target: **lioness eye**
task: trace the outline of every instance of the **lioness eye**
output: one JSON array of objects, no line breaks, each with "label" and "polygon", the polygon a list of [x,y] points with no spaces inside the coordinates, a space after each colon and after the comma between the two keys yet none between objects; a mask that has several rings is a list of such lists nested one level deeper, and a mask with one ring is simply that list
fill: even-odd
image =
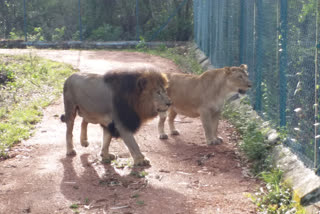
[{"label": "lioness eye", "polygon": [[158,93],[156,94],[161,95],[161,92],[159,91],[156,92]]}]

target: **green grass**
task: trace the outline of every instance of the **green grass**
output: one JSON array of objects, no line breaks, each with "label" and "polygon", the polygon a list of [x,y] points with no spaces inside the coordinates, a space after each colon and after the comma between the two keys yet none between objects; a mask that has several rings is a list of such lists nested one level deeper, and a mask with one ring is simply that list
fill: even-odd
[{"label": "green grass", "polygon": [[0,73],[8,77],[8,81],[0,87],[0,158],[6,158],[9,150],[14,144],[30,137],[33,133],[35,126],[35,124],[41,120],[43,108],[47,106],[62,94],[63,84],[66,78],[75,71],[71,66],[36,57],[30,55],[18,56],[0,55]]},{"label": "green grass", "polygon": [[250,105],[248,105],[248,100],[245,98],[241,101],[242,105],[233,108],[232,105],[225,105],[222,116],[229,121],[235,126],[242,137],[242,141],[239,146],[240,149],[245,155],[250,162],[254,175],[261,179],[266,184],[262,187],[254,194],[248,194],[248,195],[257,207],[259,213],[277,214],[280,213],[295,213],[304,214],[305,212],[304,208],[298,202],[294,200],[294,194],[290,186],[283,182],[283,172],[272,163],[272,146],[267,143],[264,136],[268,128],[262,125],[263,121],[259,118],[252,119],[252,109]]},{"label": "green grass", "polygon": [[284,213],[288,213],[305,214],[306,212],[304,208],[296,201],[294,199],[293,193],[291,187],[282,181],[283,179],[283,172],[278,169],[274,169],[270,171],[264,172],[259,174],[260,179],[264,181],[266,184],[265,188],[260,188],[260,190],[254,194],[250,194],[248,195],[257,206],[259,212],[264,213],[273,214]]}]

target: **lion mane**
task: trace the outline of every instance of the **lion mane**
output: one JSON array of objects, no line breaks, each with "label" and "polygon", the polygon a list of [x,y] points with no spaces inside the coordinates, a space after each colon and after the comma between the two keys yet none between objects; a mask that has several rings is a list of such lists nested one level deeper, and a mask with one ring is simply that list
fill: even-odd
[{"label": "lion mane", "polygon": [[[153,110],[152,105],[150,105],[150,101],[152,97],[150,93],[141,93],[144,91],[154,91],[160,84],[166,89],[168,85],[168,81],[166,75],[157,73],[153,71],[143,72],[136,71],[126,72],[113,71],[105,74],[104,77],[104,81],[108,84],[110,84],[114,92],[113,100],[114,108],[116,109],[116,113],[120,121],[128,130],[132,132],[136,132],[140,128],[141,124],[151,118],[152,118],[158,115]],[[115,128],[114,121],[108,126],[110,132],[112,133],[114,137],[119,137],[119,134]],[[148,80],[149,84],[146,84]]]},{"label": "lion mane", "polygon": [[139,148],[132,135],[141,127],[141,125],[149,119],[156,117],[158,113],[166,111],[171,104],[170,100],[166,93],[166,89],[168,82],[166,75],[159,72],[153,67],[143,67],[145,68],[123,69],[118,69],[108,72],[103,75],[87,73],[77,73],[72,75],[65,81],[64,88],[64,93],[65,115],[61,115],[61,120],[67,124],[67,132],[66,136],[67,146],[67,155],[75,154],[72,138],[72,132],[74,120],[77,114],[83,118],[81,126],[81,135],[80,140],[82,146],[88,146],[87,135],[87,123],[101,124],[103,130],[103,143],[100,154],[104,160],[114,159],[114,155],[110,154],[108,149],[112,137],[121,137],[127,146],[133,158],[136,165],[144,165],[149,163],[141,153]]}]

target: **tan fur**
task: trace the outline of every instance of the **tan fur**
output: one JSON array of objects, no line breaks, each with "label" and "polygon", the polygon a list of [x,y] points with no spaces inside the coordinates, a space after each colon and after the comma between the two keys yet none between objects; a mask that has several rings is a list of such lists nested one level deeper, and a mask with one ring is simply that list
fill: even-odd
[{"label": "tan fur", "polygon": [[[150,163],[142,154],[132,134],[139,128],[141,124],[147,120],[157,116],[158,112],[163,112],[167,110],[171,103],[166,93],[167,81],[166,75],[160,73],[151,67],[146,67],[134,69],[119,69],[109,72],[104,75],[85,73],[77,73],[70,76],[66,81],[64,87],[64,94],[65,114],[62,118],[66,122],[67,128],[66,138],[67,146],[67,155],[72,155],[76,154],[73,144],[72,133],[74,121],[77,113],[83,118],[81,126],[81,135],[80,137],[81,145],[85,147],[89,145],[87,138],[87,127],[88,123],[100,124],[103,128],[103,141],[100,154],[103,160],[110,161],[116,157],[109,153],[109,147],[113,134],[110,130],[110,123],[123,140],[130,152],[134,160],[134,165],[146,165]],[[126,114],[128,112],[134,112],[128,116],[131,117],[123,119],[120,110]],[[132,118],[137,121],[131,121]]]},{"label": "tan fur", "polygon": [[[167,91],[170,98],[173,103],[168,112],[169,114],[169,127],[172,135],[177,135],[179,134],[174,125],[174,119],[178,113],[190,117],[200,117],[205,132],[207,144],[218,144],[222,142],[222,139],[217,136],[217,128],[219,119],[225,99],[233,94],[240,92],[243,93],[251,87],[251,83],[248,78],[247,69],[247,65],[242,65],[239,67],[228,67],[207,71],[200,75],[184,74],[174,73],[168,74],[169,84]],[[166,119],[166,114],[161,112],[158,127],[159,134],[160,139],[164,139],[168,138],[164,131],[164,123]]]}]

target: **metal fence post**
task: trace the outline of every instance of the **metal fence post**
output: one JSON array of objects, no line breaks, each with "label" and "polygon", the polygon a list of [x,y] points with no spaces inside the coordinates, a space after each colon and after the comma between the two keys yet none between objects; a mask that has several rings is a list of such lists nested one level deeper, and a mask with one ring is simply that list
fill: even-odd
[{"label": "metal fence post", "polygon": [[240,37],[239,40],[240,40],[239,54],[240,54],[239,58],[240,60],[240,64],[244,64],[244,50],[245,40],[244,42],[245,34],[245,18],[244,14],[245,12],[244,1],[242,0],[240,0],[240,35],[239,33]]},{"label": "metal fence post", "polygon": [[82,28],[81,13],[81,7],[80,0],[78,0],[78,5],[79,19],[79,29],[80,37],[80,41],[82,41]]},{"label": "metal fence post", "polygon": [[320,20],[320,5],[318,1],[317,0],[316,7],[316,37],[315,46],[316,44],[315,53],[315,121],[314,146],[314,168],[316,169],[316,173],[318,172],[320,168],[319,151],[319,145],[320,147],[319,138],[319,127],[317,124],[319,123],[319,119],[320,117],[318,109],[319,109],[319,84],[320,86],[319,79],[320,74],[319,71],[319,61],[318,61],[320,46],[319,30]]},{"label": "metal fence post", "polygon": [[23,7],[24,5],[24,27],[25,41],[27,41],[27,29],[26,14],[26,2],[25,1],[27,0],[24,0]]},{"label": "metal fence post", "polygon": [[281,34],[280,42],[280,53],[279,58],[280,56],[279,62],[280,60],[279,75],[279,83],[280,89],[279,94],[280,94],[279,98],[280,98],[279,102],[280,106],[279,105],[280,115],[280,126],[282,127],[286,126],[286,111],[287,89],[286,73],[287,67],[287,10],[288,4],[287,0],[281,0],[280,4],[280,36]]},{"label": "metal fence post", "polygon": [[263,26],[264,25],[263,21],[263,13],[262,0],[256,0],[255,2],[257,10],[256,20],[256,33],[257,37],[255,46],[257,57],[256,56],[255,71],[255,87],[256,93],[254,109],[257,111],[261,111],[262,109],[262,90],[261,86],[262,82],[262,66],[263,68],[262,62],[264,58],[264,54],[262,42],[263,42],[262,38]]},{"label": "metal fence post", "polygon": [[138,42],[140,40],[139,29],[139,0],[136,0],[136,38]]}]

